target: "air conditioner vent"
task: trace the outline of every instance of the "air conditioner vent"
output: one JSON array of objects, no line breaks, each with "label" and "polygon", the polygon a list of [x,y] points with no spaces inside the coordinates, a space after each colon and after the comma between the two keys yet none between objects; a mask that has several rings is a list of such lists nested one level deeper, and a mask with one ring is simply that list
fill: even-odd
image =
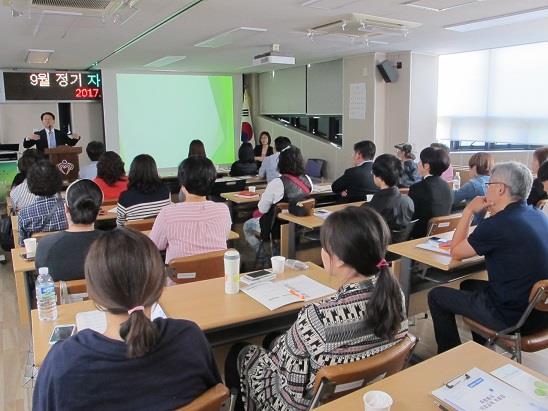
[{"label": "air conditioner vent", "polygon": [[105,10],[113,0],[32,0],[32,5],[35,6],[46,7],[69,8],[83,9],[96,10]]}]

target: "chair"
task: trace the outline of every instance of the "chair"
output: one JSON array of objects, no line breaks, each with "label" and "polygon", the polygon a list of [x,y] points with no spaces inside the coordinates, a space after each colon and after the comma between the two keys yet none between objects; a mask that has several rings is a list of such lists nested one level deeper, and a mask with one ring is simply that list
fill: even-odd
[{"label": "chair", "polygon": [[431,236],[455,230],[463,214],[458,213],[445,216],[434,217],[429,220],[428,225],[427,236]]},{"label": "chair", "polygon": [[178,411],[213,411],[228,410],[232,411],[234,407],[234,399],[235,395],[231,395],[230,390],[223,384],[220,383],[211,388],[187,405],[178,409]]},{"label": "chair", "polygon": [[320,181],[326,175],[325,171],[327,163],[325,159],[308,159],[305,166],[305,173],[315,182]]},{"label": "chair", "polygon": [[102,205],[103,206],[117,206],[118,202],[118,199],[110,199],[108,200],[103,200]]},{"label": "chair", "polygon": [[148,218],[136,220],[130,220],[126,222],[125,227],[133,229],[137,231],[144,231],[151,230],[154,223],[156,217],[151,217],[153,218]]},{"label": "chair", "polygon": [[469,318],[463,317],[464,323],[468,325],[472,331],[488,339],[485,345],[492,348],[495,344],[505,349],[509,350],[512,355],[512,359],[516,359],[518,363],[522,363],[522,351],[529,352],[535,352],[543,349],[548,348],[548,329],[541,330],[529,335],[523,336],[520,329],[525,323],[534,309],[548,313],[548,278],[537,282],[533,286],[529,298],[529,304],[516,325],[497,332]]},{"label": "chair", "polygon": [[417,338],[413,335],[408,333],[404,339],[392,347],[376,355],[357,361],[346,364],[328,366],[321,369],[317,373],[313,389],[313,399],[309,409],[311,410],[321,405],[341,397],[359,389],[374,381],[396,373],[402,370],[407,364],[417,343]]},{"label": "chair", "polygon": [[[259,262],[261,263],[261,268],[266,268],[270,262],[270,258],[273,254],[273,250],[275,241],[279,241],[280,233],[280,220],[277,219],[278,214],[288,211],[289,203],[278,203],[260,218],[260,232],[255,233],[256,238],[259,240],[259,246],[257,250],[253,268],[256,268]],[[267,249],[267,244],[270,244],[270,254]]]},{"label": "chair", "polygon": [[171,272],[169,275],[174,282],[179,284],[216,278],[224,276],[224,253],[228,250],[220,250],[216,251],[210,252],[185,257],[181,257],[173,259],[168,264]]},{"label": "chair", "polygon": [[87,299],[87,285],[85,279],[78,279],[80,280],[59,281],[55,283],[55,289],[57,297],[58,302],[60,305],[64,304],[68,304],[72,302],[71,296],[79,295],[80,299]]},{"label": "chair", "polygon": [[211,195],[218,196],[222,193],[229,192],[236,192],[244,190],[246,186],[246,180],[242,178],[238,178],[240,179],[236,179],[228,181],[223,181],[215,182],[211,191]]}]

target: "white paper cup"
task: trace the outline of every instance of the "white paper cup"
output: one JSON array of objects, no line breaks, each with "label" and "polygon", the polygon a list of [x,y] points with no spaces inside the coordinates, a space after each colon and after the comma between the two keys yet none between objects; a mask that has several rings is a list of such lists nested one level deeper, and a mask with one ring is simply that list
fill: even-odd
[{"label": "white paper cup", "polygon": [[368,194],[370,195],[366,195],[366,199],[368,203],[369,202],[372,200],[373,196],[373,194]]},{"label": "white paper cup", "polygon": [[381,391],[370,391],[364,394],[363,398],[365,409],[365,411],[390,411],[390,409],[393,404],[393,400],[391,396],[385,392]]},{"label": "white paper cup", "polygon": [[275,256],[271,258],[272,268],[272,272],[275,274],[280,274],[284,273],[285,263],[286,258],[283,256]]},{"label": "white paper cup", "polygon": [[254,192],[252,193],[256,192],[256,186],[249,186],[248,188],[249,192]]},{"label": "white paper cup", "polygon": [[35,238],[28,238],[24,240],[25,249],[26,249],[27,258],[32,258],[36,255],[37,239]]}]

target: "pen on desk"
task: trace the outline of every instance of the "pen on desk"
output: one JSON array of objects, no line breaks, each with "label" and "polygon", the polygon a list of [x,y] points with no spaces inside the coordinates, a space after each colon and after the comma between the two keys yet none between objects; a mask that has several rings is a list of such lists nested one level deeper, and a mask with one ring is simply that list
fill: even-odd
[{"label": "pen on desk", "polygon": [[289,293],[295,296],[300,299],[300,300],[305,301],[306,297],[304,295],[293,289],[289,289]]}]

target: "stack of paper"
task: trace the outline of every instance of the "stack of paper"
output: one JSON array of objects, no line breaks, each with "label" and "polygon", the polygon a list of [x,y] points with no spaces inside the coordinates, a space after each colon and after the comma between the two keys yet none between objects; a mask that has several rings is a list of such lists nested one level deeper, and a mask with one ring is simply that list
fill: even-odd
[{"label": "stack of paper", "polygon": [[441,248],[438,243],[430,241],[427,241],[427,242],[415,245],[418,249],[419,248],[447,255],[450,255],[450,249],[448,248]]},{"label": "stack of paper", "polygon": [[[76,326],[78,331],[85,329],[91,329],[99,333],[105,333],[107,325],[106,322],[106,316],[105,312],[97,310],[92,311],[82,312],[76,314]],[[160,305],[156,303],[153,306],[151,316],[153,320],[157,318],[168,318]]]}]

